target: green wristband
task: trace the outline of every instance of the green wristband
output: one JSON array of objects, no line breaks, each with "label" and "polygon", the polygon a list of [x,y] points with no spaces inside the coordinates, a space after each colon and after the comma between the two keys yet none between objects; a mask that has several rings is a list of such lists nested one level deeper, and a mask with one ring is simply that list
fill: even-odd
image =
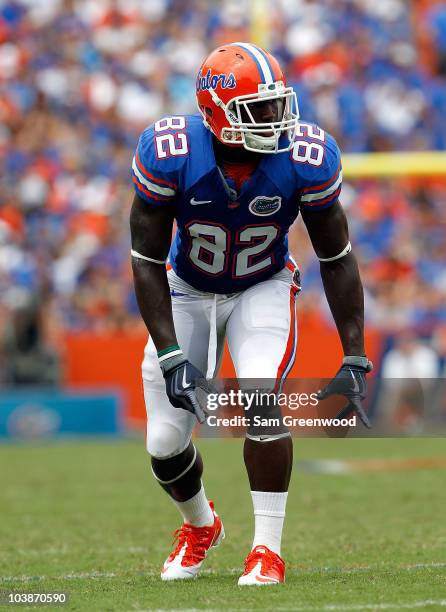
[{"label": "green wristband", "polygon": [[171,352],[176,350],[180,350],[180,349],[179,345],[175,344],[168,347],[157,352],[157,354],[158,358],[159,358]]},{"label": "green wristband", "polygon": [[180,345],[172,345],[168,347],[164,349],[163,349],[157,353],[158,359],[158,360],[160,364],[165,361],[172,358],[172,357],[179,356],[183,355],[183,353],[179,346]]}]

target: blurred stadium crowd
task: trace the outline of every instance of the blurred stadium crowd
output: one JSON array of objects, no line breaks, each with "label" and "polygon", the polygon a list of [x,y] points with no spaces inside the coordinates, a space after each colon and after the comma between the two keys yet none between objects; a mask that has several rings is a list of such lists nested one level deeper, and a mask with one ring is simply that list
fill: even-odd
[{"label": "blurred stadium crowd", "polygon": [[[250,39],[250,3],[246,0],[100,0],[0,0],[0,330],[4,353],[14,354],[24,333],[30,342],[38,342],[42,332],[49,345],[62,329],[141,329],[130,276],[128,217],[131,194],[129,166],[139,132],[162,114],[195,112],[195,74],[209,49],[228,41]],[[335,136],[344,152],[446,149],[446,4],[435,0],[278,0],[267,4],[271,33],[270,48],[281,60],[297,92],[303,119],[318,122]],[[364,181],[345,184],[342,201],[349,210],[351,228],[366,287],[369,321],[389,333],[409,328],[424,336],[432,335],[446,319],[446,180],[408,181]],[[304,271],[304,289],[300,307],[310,313],[321,301],[317,269],[302,228],[298,224],[291,237],[295,254]]]}]

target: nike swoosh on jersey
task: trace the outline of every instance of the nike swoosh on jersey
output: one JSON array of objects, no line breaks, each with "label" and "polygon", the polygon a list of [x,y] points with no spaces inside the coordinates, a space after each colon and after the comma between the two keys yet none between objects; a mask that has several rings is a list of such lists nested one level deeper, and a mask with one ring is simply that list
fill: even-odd
[{"label": "nike swoosh on jersey", "polygon": [[212,203],[212,200],[201,201],[197,200],[196,201],[194,197],[190,200],[190,204],[193,205],[198,205]]}]

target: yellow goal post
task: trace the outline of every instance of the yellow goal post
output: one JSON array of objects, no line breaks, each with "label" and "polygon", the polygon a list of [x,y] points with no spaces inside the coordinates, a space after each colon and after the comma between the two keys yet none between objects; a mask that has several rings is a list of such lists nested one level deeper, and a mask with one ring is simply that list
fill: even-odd
[{"label": "yellow goal post", "polygon": [[446,178],[446,151],[419,151],[415,152],[398,152],[343,154],[342,157],[343,173],[344,177],[349,179],[364,178],[406,177],[439,176]]}]

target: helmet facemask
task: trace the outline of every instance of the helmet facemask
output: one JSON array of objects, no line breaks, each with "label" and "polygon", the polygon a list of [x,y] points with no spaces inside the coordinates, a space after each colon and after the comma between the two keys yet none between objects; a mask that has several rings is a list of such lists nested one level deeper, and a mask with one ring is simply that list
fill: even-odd
[{"label": "helmet facemask", "polygon": [[[277,153],[287,151],[291,149],[295,135],[299,116],[296,95],[291,87],[284,87],[282,80],[268,85],[262,84],[258,85],[258,93],[238,96],[233,98],[225,105],[212,89],[210,92],[214,102],[223,109],[230,127],[221,128],[220,141],[230,145],[241,144],[249,151],[267,153]],[[260,108],[270,101],[269,107],[274,110],[275,117],[270,120],[262,122],[259,118],[262,113]],[[285,142],[280,142],[281,137],[286,134],[287,138]]]}]

